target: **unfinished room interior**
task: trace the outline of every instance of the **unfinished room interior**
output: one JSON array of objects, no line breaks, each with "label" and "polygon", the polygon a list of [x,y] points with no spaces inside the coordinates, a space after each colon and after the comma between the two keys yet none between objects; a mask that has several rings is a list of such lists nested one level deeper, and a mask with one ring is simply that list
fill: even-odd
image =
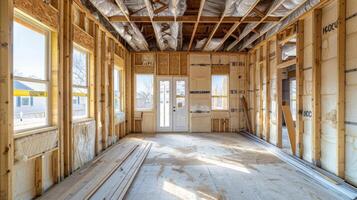
[{"label": "unfinished room interior", "polygon": [[0,0],[0,200],[79,200],[83,199],[104,200],[176,200],[322,200],[357,199],[357,0]]}]

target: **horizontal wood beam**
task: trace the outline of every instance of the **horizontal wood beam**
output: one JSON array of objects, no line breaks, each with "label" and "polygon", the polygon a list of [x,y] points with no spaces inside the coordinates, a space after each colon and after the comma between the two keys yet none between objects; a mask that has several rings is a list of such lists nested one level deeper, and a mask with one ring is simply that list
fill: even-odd
[{"label": "horizontal wood beam", "polygon": [[[262,18],[260,17],[246,17],[242,22],[242,17],[224,17],[221,23],[235,23],[239,22],[242,23],[246,23],[261,22]],[[151,23],[150,17],[148,16],[129,16],[129,20],[132,22],[147,23]],[[197,16],[177,16],[176,19],[177,22],[190,23],[196,23],[197,19]],[[220,17],[205,16],[201,16],[199,23],[219,23],[220,21]],[[173,22],[175,21],[175,17],[173,16],[154,16],[153,18],[153,22]],[[126,16],[113,16],[108,18],[112,22],[128,22],[128,20]],[[263,23],[274,22],[278,22],[281,18],[282,17],[267,17],[263,22]]]},{"label": "horizontal wood beam", "polygon": [[292,60],[284,61],[278,65],[279,70],[280,69],[288,67],[296,64],[296,59],[290,59]]}]

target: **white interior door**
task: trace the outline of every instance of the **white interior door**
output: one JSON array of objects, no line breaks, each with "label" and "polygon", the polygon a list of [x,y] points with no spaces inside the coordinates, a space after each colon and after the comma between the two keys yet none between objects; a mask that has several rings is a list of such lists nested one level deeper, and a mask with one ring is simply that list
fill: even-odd
[{"label": "white interior door", "polygon": [[187,78],[182,78],[176,77],[178,78],[173,78],[173,118],[173,131],[178,132],[183,132],[188,131],[188,94],[187,96],[188,91],[188,87]]},{"label": "white interior door", "polygon": [[158,77],[157,80],[157,120],[157,132],[183,132],[188,131],[188,113],[187,82],[187,78]]}]

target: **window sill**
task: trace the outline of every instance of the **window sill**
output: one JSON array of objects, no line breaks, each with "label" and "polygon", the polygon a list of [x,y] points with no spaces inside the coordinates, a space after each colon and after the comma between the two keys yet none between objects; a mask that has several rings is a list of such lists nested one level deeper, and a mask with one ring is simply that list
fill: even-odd
[{"label": "window sill", "polygon": [[96,119],[92,118],[81,118],[83,119],[78,119],[72,120],[72,124],[82,123],[87,122],[93,121]]},{"label": "window sill", "polygon": [[37,128],[29,130],[25,130],[18,132],[15,133],[14,138],[15,139],[16,139],[32,135],[40,133],[48,132],[56,130],[57,130],[59,129],[55,126],[51,126],[47,127]]}]

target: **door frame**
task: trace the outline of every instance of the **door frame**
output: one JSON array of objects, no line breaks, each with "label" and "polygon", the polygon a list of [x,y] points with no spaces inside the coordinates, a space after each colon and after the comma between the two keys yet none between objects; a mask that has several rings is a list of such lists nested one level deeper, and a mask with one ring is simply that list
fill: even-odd
[{"label": "door frame", "polygon": [[[189,114],[189,96],[188,91],[189,93],[189,88],[188,77],[172,76],[156,76],[156,80],[155,89],[157,91],[156,100],[156,130],[158,132],[188,132],[189,130],[189,118],[188,120]],[[186,110],[187,115],[186,118],[186,130],[176,130],[174,123],[174,114],[173,109],[175,98],[176,90],[175,85],[175,81],[177,81],[178,80],[183,80],[186,82],[185,89]],[[169,111],[170,119],[170,127],[164,128],[160,128],[160,90],[159,86],[160,81],[164,81],[162,80],[166,80],[170,81],[170,113]]]}]

